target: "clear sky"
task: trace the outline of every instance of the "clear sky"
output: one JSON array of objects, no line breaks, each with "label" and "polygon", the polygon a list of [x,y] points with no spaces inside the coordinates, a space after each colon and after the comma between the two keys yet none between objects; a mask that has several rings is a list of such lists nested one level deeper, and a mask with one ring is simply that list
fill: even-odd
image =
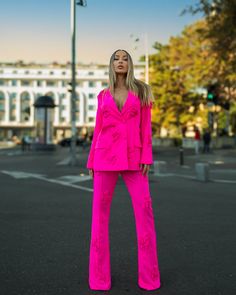
[{"label": "clear sky", "polygon": [[[100,63],[108,63],[110,56],[116,49],[121,48],[128,50],[135,61],[144,53],[144,33],[146,32],[148,36],[148,48],[150,54],[154,52],[152,46],[156,41],[164,43],[168,42],[170,36],[177,35],[183,30],[184,26],[190,24],[201,17],[188,14],[180,17],[180,12],[188,6],[197,2],[197,0],[123,0],[117,1],[113,0],[87,0],[87,7],[77,6],[77,22],[76,26],[77,30],[77,61],[87,63],[93,62]],[[70,0],[11,0],[9,1],[1,1],[0,18],[0,34],[1,38],[0,57],[0,62],[13,61],[21,59],[27,62],[51,62],[55,61],[64,62],[71,60],[70,4]],[[140,38],[138,45],[138,49],[134,50],[134,38],[129,37],[132,34]]]}]

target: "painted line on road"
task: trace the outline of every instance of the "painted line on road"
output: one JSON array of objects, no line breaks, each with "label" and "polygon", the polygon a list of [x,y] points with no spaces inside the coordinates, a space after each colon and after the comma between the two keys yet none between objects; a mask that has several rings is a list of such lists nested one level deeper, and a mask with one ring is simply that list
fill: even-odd
[{"label": "painted line on road", "polygon": [[58,184],[65,186],[71,187],[73,188],[80,189],[86,191],[93,192],[93,189],[88,188],[78,185],[77,185],[63,181],[59,180],[46,178],[42,177],[43,178],[37,178],[40,179],[45,180],[45,181]]},{"label": "painted line on road", "polygon": [[[168,177],[175,176],[184,178],[191,179],[199,181],[195,176],[187,175],[183,174],[171,173],[162,173],[164,174],[159,173],[156,173],[152,174],[153,176],[164,177]],[[236,181],[232,180],[216,179],[209,179],[208,183],[209,182],[224,183],[232,184],[236,184]]]},{"label": "painted line on road", "polygon": [[217,179],[212,179],[213,182],[226,183],[232,184],[236,184],[236,181],[232,180]]},{"label": "painted line on road", "polygon": [[[61,185],[74,188],[79,189],[86,191],[93,192],[93,189],[85,187],[71,183],[62,180],[56,179],[51,179],[39,174],[22,172],[23,171],[10,171],[2,170],[1,172],[4,174],[6,174],[13,177],[17,179],[29,178],[33,178],[45,181],[52,183],[60,184]],[[87,179],[88,178],[84,179],[87,180]]]}]

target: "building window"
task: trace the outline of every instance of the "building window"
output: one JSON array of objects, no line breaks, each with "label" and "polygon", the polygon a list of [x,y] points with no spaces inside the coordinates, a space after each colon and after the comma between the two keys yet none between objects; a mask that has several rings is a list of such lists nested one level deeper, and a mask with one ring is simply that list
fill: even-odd
[{"label": "building window", "polygon": [[106,82],[102,82],[102,87],[108,87],[108,83]]},{"label": "building window", "polygon": [[37,86],[42,86],[43,82],[44,81],[38,80],[37,81]]},{"label": "building window", "polygon": [[82,82],[81,81],[77,81],[76,84],[76,86],[81,87],[82,87]]},{"label": "building window", "polygon": [[92,99],[95,97],[95,94],[91,93],[89,93],[89,98]]},{"label": "building window", "polygon": [[52,87],[56,86],[56,82],[52,80],[47,80],[46,83],[47,86]]},{"label": "building window", "polygon": [[88,105],[88,110],[95,110],[95,105]]},{"label": "building window", "polygon": [[11,73],[16,74],[18,73],[17,70],[15,70]]},{"label": "building window", "polygon": [[95,87],[95,82],[93,81],[89,81],[89,87]]},{"label": "building window", "polygon": [[29,74],[29,71],[27,70],[23,73],[28,74]]},{"label": "building window", "polygon": [[11,82],[12,86],[17,86],[17,80],[12,80]]},{"label": "building window", "polygon": [[50,71],[50,75],[54,75],[54,72],[52,71]]},{"label": "building window", "polygon": [[110,72],[106,71],[105,70],[104,75],[108,75],[109,73]]},{"label": "building window", "polygon": [[61,117],[60,120],[61,124],[62,123],[66,121],[66,118],[65,117]]},{"label": "building window", "polygon": [[90,72],[92,71],[88,72],[88,75],[91,75],[89,76],[94,75],[94,72]]},{"label": "building window", "polygon": [[4,80],[0,80],[0,86],[4,86],[5,85],[5,81]]},{"label": "building window", "polygon": [[94,122],[95,120],[95,118],[93,117],[88,117],[88,121],[90,122]]},{"label": "building window", "polygon": [[37,74],[40,75],[42,74],[42,71],[38,71]]},{"label": "building window", "polygon": [[14,92],[10,94],[10,99],[15,99],[17,95],[17,94],[18,93]]},{"label": "building window", "polygon": [[30,86],[30,81],[28,80],[22,80],[21,82],[21,86]]},{"label": "building window", "polygon": [[63,70],[62,75],[66,75],[66,72],[64,71]]}]

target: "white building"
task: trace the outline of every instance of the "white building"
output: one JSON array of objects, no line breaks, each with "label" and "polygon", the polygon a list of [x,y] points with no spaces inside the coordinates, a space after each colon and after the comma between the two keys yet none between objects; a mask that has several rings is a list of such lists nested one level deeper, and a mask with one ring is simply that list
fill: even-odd
[{"label": "white building", "polygon": [[[54,115],[54,137],[59,139],[70,134],[71,123],[70,102],[70,93],[67,88],[68,84],[71,80],[71,72],[70,65],[53,64],[41,65],[43,64],[25,64],[21,63],[0,63],[0,140],[9,139],[14,135],[20,138],[25,134],[34,136],[35,126],[35,110],[33,105],[35,101],[39,96],[46,95],[52,96],[56,105]],[[76,123],[78,130],[84,128],[89,129],[94,128],[97,104],[97,95],[101,89],[107,87],[108,83],[108,66],[99,64],[77,65],[77,73],[76,77],[77,81],[76,94],[77,92]],[[135,65],[135,77],[142,80],[144,79],[144,63]]]}]

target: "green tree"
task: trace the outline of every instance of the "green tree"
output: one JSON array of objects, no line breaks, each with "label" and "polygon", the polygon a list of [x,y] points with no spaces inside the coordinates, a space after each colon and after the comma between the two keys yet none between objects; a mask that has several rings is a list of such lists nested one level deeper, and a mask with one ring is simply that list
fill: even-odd
[{"label": "green tree", "polygon": [[181,133],[181,128],[188,122],[196,123],[196,120],[200,118],[205,125],[206,123],[206,109],[198,107],[200,104],[206,102],[199,90],[203,87],[206,87],[209,82],[216,77],[219,69],[216,57],[210,50],[210,46],[209,41],[202,38],[201,31],[205,25],[205,21],[200,21],[192,25],[185,27],[180,36],[170,38],[169,42],[166,46],[156,42],[153,47],[157,52],[150,56],[150,79],[153,92],[156,99],[153,112],[153,121],[156,135],[159,135],[161,126],[173,130],[174,128],[176,135]]},{"label": "green tree", "polygon": [[236,92],[236,0],[198,0],[197,4],[189,7],[184,10],[183,13],[189,12],[193,14],[200,13],[205,17],[206,25],[202,31],[202,35],[205,40],[209,40],[212,52],[213,52],[217,55],[218,65],[219,70],[217,77],[222,86],[222,89],[225,95],[232,103],[236,98],[235,92]]}]

